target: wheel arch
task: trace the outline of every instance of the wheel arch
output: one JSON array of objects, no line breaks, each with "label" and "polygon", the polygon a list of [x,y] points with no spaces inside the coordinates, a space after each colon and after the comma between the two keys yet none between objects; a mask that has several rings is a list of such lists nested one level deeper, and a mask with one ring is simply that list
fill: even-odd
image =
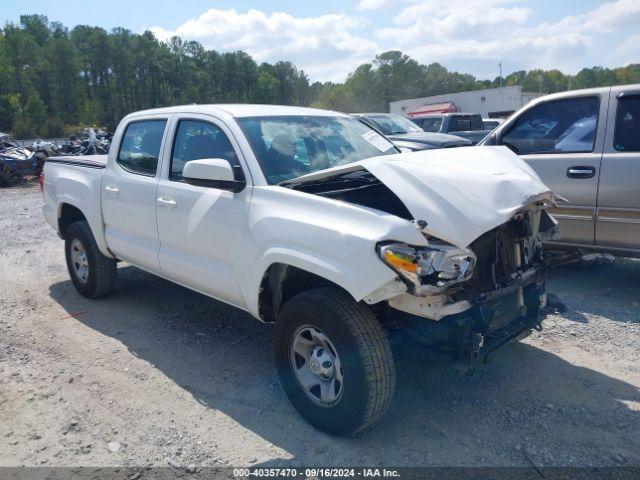
[{"label": "wheel arch", "polygon": [[73,198],[66,197],[60,199],[57,208],[57,224],[59,236],[64,239],[68,228],[71,224],[77,221],[86,221],[102,254],[109,258],[115,258],[108,248],[104,233],[104,225],[101,220],[101,215],[99,210],[92,215],[92,209],[90,205],[85,209],[81,208]]},{"label": "wheel arch", "polygon": [[303,268],[286,263],[274,262],[268,266],[263,275],[260,284],[258,300],[258,307],[259,317],[264,321],[270,323],[277,321],[279,311],[282,305],[294,295],[317,287],[326,286],[333,287],[344,292],[356,300],[354,295],[342,286],[323,275],[315,273]]},{"label": "wheel arch", "polygon": [[69,226],[73,223],[79,221],[87,221],[87,218],[80,208],[67,202],[63,202],[59,205],[58,212],[58,231],[64,239]]}]

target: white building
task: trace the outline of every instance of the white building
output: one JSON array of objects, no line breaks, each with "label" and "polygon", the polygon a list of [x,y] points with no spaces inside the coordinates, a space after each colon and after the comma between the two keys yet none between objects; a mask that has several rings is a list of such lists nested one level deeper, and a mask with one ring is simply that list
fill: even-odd
[{"label": "white building", "polygon": [[396,101],[390,103],[390,112],[407,116],[430,113],[462,112],[469,113],[479,113],[485,118],[504,118],[519,109],[533,99],[544,94],[523,92],[521,86],[510,86],[506,87],[471,91]]}]

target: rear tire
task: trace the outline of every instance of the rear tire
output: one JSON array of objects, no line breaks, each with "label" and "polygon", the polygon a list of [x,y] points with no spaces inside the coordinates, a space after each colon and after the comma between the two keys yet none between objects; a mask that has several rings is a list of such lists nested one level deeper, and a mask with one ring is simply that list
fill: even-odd
[{"label": "rear tire", "polygon": [[[314,427],[330,434],[342,436],[357,433],[374,423],[385,413],[391,402],[395,386],[395,367],[389,342],[379,322],[366,305],[354,301],[346,292],[330,287],[320,287],[297,294],[285,303],[280,313],[275,329],[274,355],[278,372],[284,389],[289,399],[298,412]],[[331,383],[340,364],[340,381],[324,401],[320,397],[320,392]],[[319,371],[319,365],[331,367],[331,362],[335,367],[330,376],[324,371]],[[315,381],[320,383],[310,389],[302,384],[312,385]],[[310,352],[307,356],[296,353],[301,350]]]},{"label": "rear tire", "polygon": [[117,274],[117,260],[102,255],[96,243],[87,221],[78,221],[70,225],[65,233],[65,252],[67,265],[70,277],[77,291],[83,296],[95,299],[106,295],[112,291],[115,285]]}]

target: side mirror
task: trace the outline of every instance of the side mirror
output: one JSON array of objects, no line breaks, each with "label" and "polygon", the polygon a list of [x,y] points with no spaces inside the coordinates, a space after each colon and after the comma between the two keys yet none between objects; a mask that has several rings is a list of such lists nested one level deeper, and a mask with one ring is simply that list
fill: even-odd
[{"label": "side mirror", "polygon": [[216,158],[211,159],[203,159],[188,161],[185,165],[182,175],[185,182],[191,185],[226,190],[237,193],[243,190],[246,185],[246,181],[235,179],[234,172],[230,162],[224,159]]}]

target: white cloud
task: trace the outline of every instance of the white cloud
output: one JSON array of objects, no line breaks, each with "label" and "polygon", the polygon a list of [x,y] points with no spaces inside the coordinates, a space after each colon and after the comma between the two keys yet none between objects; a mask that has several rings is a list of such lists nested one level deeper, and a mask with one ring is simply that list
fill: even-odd
[{"label": "white cloud", "polygon": [[[438,61],[447,64],[465,62],[476,67],[457,67],[463,71],[478,74],[478,67],[488,70],[486,76],[492,76],[498,61],[521,68],[557,68],[566,72],[575,72],[584,66],[602,64],[609,66],[638,61],[638,43],[640,31],[640,0],[616,0],[603,3],[589,11],[535,24],[535,0],[360,0],[356,5],[363,15],[378,15],[374,10],[388,7],[383,14],[395,11],[385,28],[374,29],[367,19],[343,13],[330,13],[313,17],[297,17],[287,13],[268,13],[254,9],[246,11],[210,9],[199,16],[188,20],[171,32],[158,26],[151,29],[161,40],[176,35],[201,42],[205,47],[222,51],[245,50],[259,62],[288,60],[306,71],[312,80],[326,80],[341,81],[361,63],[368,62],[377,54],[390,49],[399,49],[424,63]],[[628,39],[621,43],[620,34],[628,34]]]},{"label": "white cloud", "polygon": [[568,28],[585,32],[600,32],[607,33],[628,28],[637,27],[640,21],[640,1],[636,0],[618,0],[605,3],[584,14],[566,17],[556,24],[556,28]]},{"label": "white cloud", "polygon": [[357,7],[358,10],[376,10],[394,3],[395,0],[359,0]]},{"label": "white cloud", "polygon": [[[546,22],[531,26],[534,11],[517,0],[449,0],[445,3],[438,0],[416,0],[413,4],[405,7],[394,18],[395,26],[378,29],[375,36],[379,42],[402,50],[423,62],[459,60],[508,60],[532,68],[558,68],[573,72],[583,65],[584,59],[595,42],[604,35],[627,29],[637,28],[640,23],[640,0],[619,0],[605,3],[586,13],[564,17],[555,22]],[[611,61],[608,57],[597,62]]]},{"label": "white cloud", "polygon": [[459,26],[484,24],[490,26],[498,25],[502,22],[514,22],[520,25],[527,20],[531,13],[531,9],[507,5],[517,3],[512,0],[448,0],[444,3],[440,0],[422,0],[406,7],[395,17],[394,22],[400,25],[407,25],[430,20],[434,21],[437,25],[453,29]]},{"label": "white cloud", "polygon": [[632,63],[638,63],[640,60],[640,33],[633,35],[629,36],[616,47],[616,53],[620,55],[623,60],[623,66]]},{"label": "white cloud", "polygon": [[195,19],[190,19],[173,31],[169,31],[159,27],[150,28],[160,39],[166,39],[175,34],[187,39],[200,41],[205,47],[222,51],[243,50],[253,56],[258,62],[269,61],[289,60],[307,72],[312,79],[333,80],[343,80],[350,71],[360,63],[370,60],[378,50],[378,45],[359,33],[366,25],[366,21],[341,13],[321,15],[316,17],[298,18],[286,13],[267,13],[253,9],[243,13],[233,9],[228,10],[210,9]]}]

